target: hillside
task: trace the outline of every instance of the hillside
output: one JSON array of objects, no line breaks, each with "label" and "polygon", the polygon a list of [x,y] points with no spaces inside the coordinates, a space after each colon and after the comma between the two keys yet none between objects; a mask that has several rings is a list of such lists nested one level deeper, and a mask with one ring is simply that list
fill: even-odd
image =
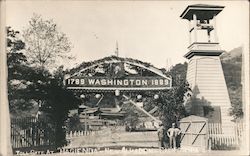
[{"label": "hillside", "polygon": [[243,116],[242,107],[242,89],[241,78],[242,58],[242,54],[243,50],[242,47],[237,47],[228,52],[223,53],[220,58],[221,58],[222,65],[225,78],[228,89],[229,94],[231,103],[232,104],[231,115],[233,115],[236,120],[236,118],[240,118]]},{"label": "hillside", "polygon": [[221,59],[223,69],[226,81],[228,87],[233,88],[235,89],[241,85],[241,75],[242,57],[242,47],[238,47],[228,52],[226,52],[220,57]]},{"label": "hillside", "polygon": [[239,58],[241,58],[243,49],[241,48],[243,47],[239,47],[235,48],[228,52],[225,52],[220,56],[221,60],[225,62],[226,61],[231,61],[235,59],[239,59],[237,60],[240,61]]}]

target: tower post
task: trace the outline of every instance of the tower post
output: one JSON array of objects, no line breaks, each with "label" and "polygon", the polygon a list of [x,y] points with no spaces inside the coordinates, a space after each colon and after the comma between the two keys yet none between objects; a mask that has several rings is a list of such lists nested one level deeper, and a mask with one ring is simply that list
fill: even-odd
[{"label": "tower post", "polygon": [[217,29],[216,16],[213,17],[214,21],[213,19],[214,32],[215,42],[218,42]]},{"label": "tower post", "polygon": [[[194,34],[194,42],[197,42],[197,18],[196,14],[193,14],[193,18],[194,24],[193,28]],[[191,29],[191,31],[192,31],[192,30]],[[191,34],[190,33],[190,35],[191,35]]]}]

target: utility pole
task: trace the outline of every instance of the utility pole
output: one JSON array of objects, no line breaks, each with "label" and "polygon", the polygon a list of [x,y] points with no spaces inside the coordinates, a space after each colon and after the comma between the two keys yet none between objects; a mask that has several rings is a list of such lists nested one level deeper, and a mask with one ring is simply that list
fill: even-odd
[{"label": "utility pole", "polygon": [[171,58],[167,58],[166,61],[166,71],[170,71],[172,67],[172,62]]},{"label": "utility pole", "polygon": [[85,120],[85,123],[84,121],[85,124],[84,126],[85,128],[84,134],[86,137],[87,133],[87,114],[85,110],[84,114],[85,118],[84,116]]},{"label": "utility pole", "polygon": [[119,54],[118,43],[116,40],[116,47],[115,54],[118,58]]}]

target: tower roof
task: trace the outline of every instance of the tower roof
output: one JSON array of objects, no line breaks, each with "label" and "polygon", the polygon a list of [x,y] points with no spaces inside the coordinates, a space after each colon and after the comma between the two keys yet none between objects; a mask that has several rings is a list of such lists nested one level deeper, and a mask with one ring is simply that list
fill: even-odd
[{"label": "tower roof", "polygon": [[212,19],[213,17],[214,16],[218,14],[223,10],[224,6],[212,5],[200,4],[197,4],[193,5],[189,5],[183,12],[180,16],[181,18],[191,20],[193,19],[193,14],[196,14],[198,20]]}]

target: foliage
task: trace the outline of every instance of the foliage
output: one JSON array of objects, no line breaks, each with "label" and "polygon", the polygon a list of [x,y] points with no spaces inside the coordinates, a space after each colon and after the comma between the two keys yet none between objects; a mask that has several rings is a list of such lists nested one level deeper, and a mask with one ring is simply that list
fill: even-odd
[{"label": "foliage", "polygon": [[187,115],[183,104],[184,102],[184,98],[183,100],[184,95],[188,89],[188,87],[187,83],[183,82],[180,86],[174,87],[170,90],[163,92],[160,93],[159,103],[159,107],[162,112],[161,111],[162,116],[161,117],[166,128],[170,128],[172,123],[178,123],[179,120]]},{"label": "foliage", "polygon": [[9,49],[9,53],[10,51],[14,52],[19,51],[23,49],[24,49],[25,45],[23,41],[18,38],[18,36],[20,32],[12,29],[10,26],[8,26],[6,27],[7,35],[7,48]]},{"label": "foliage", "polygon": [[187,115],[187,113],[184,106],[184,96],[187,91],[190,90],[189,87],[188,83],[186,82],[187,64],[186,62],[182,64],[181,63],[177,64],[169,71],[165,74],[172,76],[172,89],[168,90],[164,92],[160,92],[158,101],[161,112],[162,117],[161,117],[166,128],[170,128],[172,125],[172,123],[178,123],[179,120]]},{"label": "foliage", "polygon": [[243,114],[242,101],[242,87],[240,86],[238,87],[236,88],[238,89],[232,90],[230,87],[228,90],[230,95],[230,99],[232,104],[232,108],[230,110],[230,116],[231,114],[234,118],[235,119],[239,119],[243,118]]},{"label": "foliage", "polygon": [[14,31],[9,26],[7,29],[8,63],[9,77],[9,92],[10,106],[11,110],[16,111],[21,110],[29,112],[32,108],[36,108],[42,111],[42,115],[50,118],[55,125],[55,139],[56,147],[60,147],[66,144],[64,124],[68,116],[69,110],[77,107],[80,102],[73,94],[73,93],[67,90],[63,86],[63,78],[64,74],[63,67],[59,67],[52,75],[48,70],[51,67],[56,67],[61,60],[69,59],[71,58],[68,54],[71,49],[71,44],[65,34],[59,31],[57,26],[53,20],[45,20],[39,15],[34,14],[34,15],[29,22],[29,26],[23,31],[24,42],[17,38],[18,31]]},{"label": "foliage", "polygon": [[43,85],[39,86],[38,90],[37,91],[36,98],[42,101],[44,101],[43,102],[40,109],[55,123],[56,130],[55,137],[56,147],[61,147],[65,145],[66,144],[65,133],[65,128],[63,128],[68,117],[69,111],[69,110],[77,108],[80,103],[81,103],[80,99],[76,98],[73,93],[62,86],[62,81],[64,71],[62,71],[60,66],[53,76],[54,77],[49,77],[48,81],[43,83]]},{"label": "foliage", "polygon": [[22,51],[25,47],[25,43],[21,40],[20,40],[18,36],[19,32],[14,30],[10,27],[7,27],[7,57],[8,73],[9,73],[8,78],[10,80],[19,75],[21,75],[18,69],[20,69],[20,67],[26,63],[27,59],[25,55],[24,55]]},{"label": "foliage", "polygon": [[84,62],[77,67],[76,67],[72,69],[71,69],[69,73],[72,74],[80,70],[81,69],[83,69],[92,65],[94,65],[105,62],[106,61],[117,61],[117,60],[122,62],[126,62],[127,61],[136,63],[141,64],[147,67],[154,67],[154,66],[148,63],[140,61],[140,60],[129,58],[123,58],[115,56],[108,56],[110,57],[105,57],[101,59],[88,62]]},{"label": "foliage", "polygon": [[17,113],[19,109],[20,111],[25,110],[30,110],[32,107],[31,101],[28,100],[23,96],[27,94],[27,91],[24,89],[27,87],[28,77],[22,72],[27,72],[27,67],[26,62],[27,64],[27,59],[25,55],[23,53],[23,49],[25,48],[25,44],[19,37],[19,31],[14,31],[11,27],[7,27],[6,32],[7,30],[7,56],[8,76],[8,96],[10,107],[10,111],[13,113]]},{"label": "foliage", "polygon": [[[163,124],[165,128],[164,129],[165,133],[172,125],[172,123],[176,123],[177,127],[179,126],[179,120],[182,118],[187,116],[188,115],[185,109],[184,104],[184,95],[188,90],[189,88],[187,83],[185,82],[187,81],[181,81],[179,85],[174,87],[170,90],[164,92],[160,92],[158,102],[158,104],[160,112],[160,116],[159,118],[161,119]],[[165,138],[166,143],[169,143],[169,139],[170,138],[166,137]],[[179,139],[177,139],[177,145],[179,148]]]},{"label": "foliage", "polygon": [[226,82],[231,103],[230,116],[231,114],[234,118],[235,119],[239,119],[243,117],[242,100],[242,86],[241,77],[242,57],[242,47],[239,47],[234,49],[229,52],[225,52],[221,57],[222,65]]},{"label": "foliage", "polygon": [[[222,65],[223,69],[226,82],[227,86],[233,90],[235,90],[241,86],[241,61],[239,65],[239,62],[232,61],[236,59],[233,58],[229,61],[225,61],[225,63],[222,59]],[[241,59],[241,56],[240,57]]]},{"label": "foliage", "polygon": [[139,116],[137,112],[138,111],[135,111],[136,108],[132,106],[133,107],[127,107],[126,111],[126,115],[124,121],[127,127],[125,128],[129,131],[132,131],[136,129],[136,125],[138,125],[139,121]]},{"label": "foliage", "polygon": [[51,20],[44,20],[40,15],[34,14],[30,21],[29,22],[29,27],[24,30],[23,33],[24,40],[26,44],[26,54],[30,63],[38,67],[55,67],[61,59],[68,59],[72,58],[67,54],[70,52],[71,48],[71,44],[65,34],[59,31],[58,27],[54,21],[50,19]]},{"label": "foliage", "polygon": [[52,75],[47,69],[43,67],[36,67],[32,66],[27,63],[27,58],[22,51],[25,46],[24,42],[20,40],[17,35],[20,32],[12,30],[10,27],[7,27],[7,39],[8,43],[7,48],[8,56],[7,60],[8,64],[8,70],[9,74],[8,79],[8,94],[10,109],[13,115],[18,115],[22,116],[25,112],[31,113],[35,109],[43,112],[42,114],[50,118],[52,123],[54,123],[55,131],[55,139],[56,147],[60,147],[66,144],[64,124],[68,116],[69,110],[76,108],[80,104],[80,100],[74,96],[74,94],[63,87],[63,79],[65,71],[61,65]]},{"label": "foliage", "polygon": [[221,118],[217,116],[214,116],[213,113],[215,110],[213,106],[211,106],[211,102],[207,100],[203,97],[197,97],[197,93],[196,89],[199,87],[194,87],[194,88],[192,92],[192,96],[188,98],[187,99],[185,103],[185,109],[189,116],[190,115],[194,115],[201,116],[205,117],[209,119],[209,122],[216,122],[220,121]]},{"label": "foliage", "polygon": [[187,66],[188,65],[186,61],[185,63],[181,64],[182,63],[177,64],[172,68],[171,69],[167,74],[169,74],[172,78],[172,85],[175,86],[179,85],[182,82],[186,80]]},{"label": "foliage", "polygon": [[78,114],[76,114],[78,113],[74,114],[68,118],[66,125],[67,129],[67,131],[74,131],[83,130],[85,129],[84,125],[81,124],[80,119]]},{"label": "foliage", "polygon": [[55,122],[55,139],[56,147],[60,147],[66,144],[65,134],[65,130],[63,127],[68,116],[69,110],[76,108],[80,103],[79,99],[76,98],[73,93],[65,89],[61,84],[61,80],[63,75],[62,72],[55,72],[58,73],[52,76],[49,72],[44,69],[39,68],[41,69],[36,69],[33,73],[31,77],[33,80],[29,83],[31,84],[27,86],[25,90],[27,94],[23,95],[25,99],[36,101],[36,102],[39,106],[39,111],[43,112],[43,114],[51,119],[54,124]]}]

